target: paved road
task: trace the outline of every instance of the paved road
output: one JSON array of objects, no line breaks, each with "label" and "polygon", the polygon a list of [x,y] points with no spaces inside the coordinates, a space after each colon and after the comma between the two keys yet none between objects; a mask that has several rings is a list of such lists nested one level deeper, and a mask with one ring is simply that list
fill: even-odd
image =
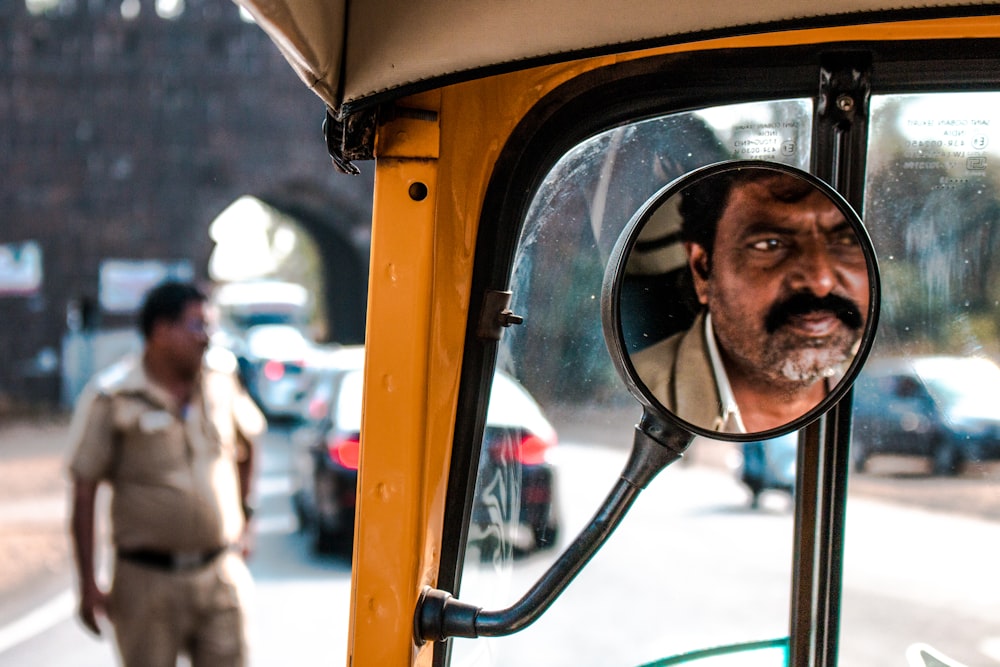
[{"label": "paved road", "polygon": [[[755,639],[784,633],[792,518],[784,497],[768,497],[763,511],[748,511],[745,494],[725,468],[733,449],[722,447],[693,454],[694,465],[675,465],[652,484],[609,544],[544,618],[519,636],[486,642],[456,641],[471,665],[484,656],[495,658],[494,664],[637,664],[675,651],[717,641],[716,628],[735,624]],[[1000,586],[990,559],[1000,545],[999,522],[989,518],[999,495],[990,471],[970,471],[958,480],[930,480],[918,470],[896,470],[897,461],[887,461],[883,470],[855,478],[851,488],[861,487],[868,499],[853,499],[849,508],[843,663],[852,667],[900,665],[907,640],[952,640],[969,666],[1000,665],[997,648],[999,610],[994,593]],[[61,664],[85,667],[113,664],[109,645],[86,636],[74,619],[65,525],[66,489],[62,474],[65,421],[0,427],[0,593],[0,667]],[[287,509],[286,443],[277,435],[266,446],[261,478],[258,551],[251,564],[258,587],[254,612],[257,631],[256,664],[342,665],[346,640],[349,567],[345,561],[310,554]],[[578,420],[561,427],[564,478],[574,506],[567,508],[567,539],[589,516],[619,471],[630,436],[629,424],[604,433]],[[505,574],[469,572],[463,593],[485,606],[502,605],[520,595],[548,565],[545,555],[520,561]],[[871,499],[875,496],[911,500],[909,509]],[[617,446],[600,448],[581,444],[596,439]],[[958,517],[943,512],[958,508],[977,516]],[[567,646],[586,657],[567,661]],[[935,505],[934,513],[920,509],[919,505]]]},{"label": "paved road", "polygon": [[[26,424],[0,431],[4,475],[14,483],[0,485],[0,542],[11,555],[4,573],[5,586],[0,601],[0,667],[49,667],[60,664],[75,667],[101,667],[115,663],[110,644],[86,633],[75,619],[75,602],[66,535],[66,484],[61,472],[65,443],[65,423],[48,425]],[[256,586],[252,613],[255,665],[341,665],[346,654],[350,563],[341,558],[315,556],[308,551],[306,538],[297,533],[288,504],[287,447],[283,433],[270,433],[264,444],[258,486],[260,505],[257,524],[257,549],[250,563]],[[31,555],[41,548],[41,553],[54,552],[52,558],[40,562]],[[30,480],[13,472],[17,469],[37,471]],[[42,431],[31,445],[31,435],[41,427]]]},{"label": "paved road", "polygon": [[67,421],[66,416],[55,416],[31,421],[23,420],[0,426],[0,556],[0,626],[4,625],[42,598],[64,589],[69,582],[68,558],[69,550],[65,520],[68,503],[66,479],[62,473]]}]

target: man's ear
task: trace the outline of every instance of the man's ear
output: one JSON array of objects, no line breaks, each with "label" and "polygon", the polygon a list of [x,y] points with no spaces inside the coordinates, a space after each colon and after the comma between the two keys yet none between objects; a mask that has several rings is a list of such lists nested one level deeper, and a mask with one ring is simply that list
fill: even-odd
[{"label": "man's ear", "polygon": [[710,273],[710,259],[709,255],[703,246],[697,243],[688,242],[684,244],[688,259],[688,263],[691,273],[696,294],[700,303],[707,304],[708,281]]}]

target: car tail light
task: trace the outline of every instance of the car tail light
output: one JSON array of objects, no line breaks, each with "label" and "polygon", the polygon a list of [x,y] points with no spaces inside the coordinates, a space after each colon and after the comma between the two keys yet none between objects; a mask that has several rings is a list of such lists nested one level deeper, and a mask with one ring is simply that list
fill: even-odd
[{"label": "car tail light", "polygon": [[523,465],[537,465],[545,463],[547,451],[555,443],[530,433],[522,436],[519,441],[514,441],[510,436],[502,436],[490,445],[490,455],[495,462],[504,463],[515,461]]},{"label": "car tail light", "polygon": [[285,370],[284,364],[282,362],[274,360],[270,360],[265,363],[263,370],[263,373],[266,379],[270,381],[275,382],[279,380],[284,376]]},{"label": "car tail light", "polygon": [[309,401],[307,411],[309,418],[317,421],[323,418],[326,414],[328,410],[328,402],[324,399],[315,398]]},{"label": "car tail light", "polygon": [[357,470],[359,466],[359,456],[360,444],[358,435],[351,435],[349,436],[334,436],[329,439],[327,443],[327,447],[329,455],[333,462],[347,469]]},{"label": "car tail light", "polygon": [[518,449],[518,460],[525,465],[538,465],[546,462],[546,455],[549,448],[553,443],[534,435],[527,435],[522,440]]}]

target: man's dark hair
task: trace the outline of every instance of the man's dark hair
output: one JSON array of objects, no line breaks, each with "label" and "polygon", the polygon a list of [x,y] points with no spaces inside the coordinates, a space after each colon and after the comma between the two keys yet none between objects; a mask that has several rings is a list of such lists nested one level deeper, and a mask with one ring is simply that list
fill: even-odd
[{"label": "man's dark hair", "polygon": [[185,309],[192,303],[204,303],[207,299],[204,293],[194,285],[178,281],[168,280],[151,289],[145,296],[139,315],[139,326],[143,337],[148,339],[152,332],[154,327],[159,321],[176,322],[180,320]]},{"label": "man's dark hair", "polygon": [[807,181],[783,172],[764,168],[750,168],[719,173],[703,178],[684,190],[679,209],[682,217],[681,234],[682,241],[696,243],[704,248],[709,259],[711,258],[717,231],[718,222],[728,201],[732,189],[737,185],[773,179],[793,179],[789,187],[784,187],[774,193],[775,197],[785,201],[798,201],[810,193],[814,187]]}]

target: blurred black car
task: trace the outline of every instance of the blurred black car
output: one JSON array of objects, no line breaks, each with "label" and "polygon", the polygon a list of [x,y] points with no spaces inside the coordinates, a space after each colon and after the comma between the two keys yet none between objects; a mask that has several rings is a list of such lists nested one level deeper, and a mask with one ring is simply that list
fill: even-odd
[{"label": "blurred black car", "polygon": [[327,365],[317,376],[309,394],[304,401],[300,427],[292,433],[293,452],[291,470],[292,504],[300,529],[310,533],[314,550],[328,552],[351,545],[353,533],[355,501],[360,444],[363,350],[361,346],[343,347],[332,355]]},{"label": "blurred black car", "polygon": [[855,385],[852,459],[856,470],[862,471],[871,457],[885,454],[927,457],[935,475],[954,475],[967,462],[1000,458],[1000,367],[988,359],[976,357],[930,356],[869,361]]},{"label": "blurred black car", "polygon": [[[293,435],[292,502],[300,527],[310,535],[313,548],[319,552],[347,552],[352,546],[359,460],[363,377],[363,347],[343,347],[316,384],[306,407],[302,427]],[[492,533],[503,532],[519,553],[554,546],[560,526],[554,502],[554,467],[548,460],[548,452],[556,443],[556,433],[528,392],[509,376],[499,372],[495,376],[488,412],[472,521],[476,526],[493,526]]]}]

